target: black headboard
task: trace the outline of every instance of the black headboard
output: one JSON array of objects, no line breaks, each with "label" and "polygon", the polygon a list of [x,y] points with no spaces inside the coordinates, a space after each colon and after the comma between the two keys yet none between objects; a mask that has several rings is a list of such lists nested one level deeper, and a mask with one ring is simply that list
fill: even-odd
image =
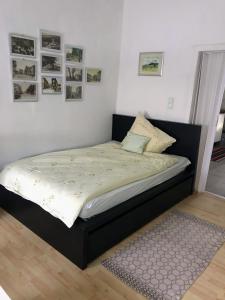
[{"label": "black headboard", "polygon": [[[197,125],[188,124],[161,120],[149,119],[153,125],[157,127],[162,130],[176,139],[175,143],[165,151],[165,153],[178,155],[188,157],[192,164],[192,168],[196,168],[197,163],[199,146],[201,130],[201,126]],[[131,127],[136,117],[131,116],[121,115],[117,114],[113,114],[112,139],[121,142]]]}]

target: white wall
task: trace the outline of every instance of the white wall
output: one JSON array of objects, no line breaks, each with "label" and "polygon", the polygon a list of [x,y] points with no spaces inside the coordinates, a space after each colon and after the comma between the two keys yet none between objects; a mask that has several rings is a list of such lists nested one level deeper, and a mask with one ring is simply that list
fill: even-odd
[{"label": "white wall", "polygon": [[[0,168],[7,163],[14,160],[25,156],[58,149],[95,144],[110,139],[111,131],[111,115],[115,110],[115,105],[118,75],[121,26],[122,14],[122,0],[66,0],[62,1],[50,0],[41,1],[27,0],[0,0],[0,64],[1,68],[0,77]],[[64,42],[66,43],[84,46],[86,50],[85,65],[95,67],[101,67],[103,71],[103,83],[99,86],[84,86],[85,98],[83,102],[66,103],[63,96],[46,96],[39,94],[39,102],[35,103],[12,103],[12,92],[8,38],[9,32],[14,32],[39,37],[39,28],[63,33]],[[39,92],[40,94],[40,75],[39,77]]]},{"label": "white wall", "polygon": [[[118,93],[117,100],[117,112],[127,114],[135,114],[140,111],[145,111],[151,116],[157,118],[174,120],[188,122],[192,97],[193,86],[198,50],[215,49],[217,44],[225,43],[225,33],[224,35],[225,21],[224,15],[225,9],[225,0],[191,0],[187,1],[181,0],[172,0],[168,1],[162,0],[125,0],[123,19],[122,40],[120,69]],[[165,51],[164,60],[163,77],[137,76],[138,66],[139,52],[146,52],[150,51]],[[167,108],[168,97],[175,97],[174,108],[171,110]],[[211,46],[215,43],[215,47]]]}]

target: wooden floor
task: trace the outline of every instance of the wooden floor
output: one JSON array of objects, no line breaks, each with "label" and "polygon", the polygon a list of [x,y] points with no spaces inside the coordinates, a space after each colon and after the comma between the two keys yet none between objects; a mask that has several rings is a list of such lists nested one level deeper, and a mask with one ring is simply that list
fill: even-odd
[{"label": "wooden floor", "polygon": [[[3,288],[13,300],[74,300],[140,300],[145,298],[128,287],[117,279],[100,265],[100,259],[108,256],[119,247],[134,237],[138,233],[149,228],[165,214],[150,223],[115,247],[111,249],[100,258],[95,261],[84,271],[79,270],[78,268],[7,213],[0,209],[0,284]],[[217,253],[209,266],[184,296],[184,300],[225,300],[225,244]],[[177,208],[183,211],[191,213],[197,216],[219,225],[225,227],[225,201],[206,193],[192,196],[186,199],[179,204]]]}]

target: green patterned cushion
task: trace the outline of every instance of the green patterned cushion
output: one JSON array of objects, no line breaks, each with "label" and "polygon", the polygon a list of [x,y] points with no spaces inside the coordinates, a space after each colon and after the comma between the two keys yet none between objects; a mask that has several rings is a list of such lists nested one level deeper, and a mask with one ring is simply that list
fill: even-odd
[{"label": "green patterned cushion", "polygon": [[146,145],[150,140],[150,138],[145,136],[140,135],[132,133],[133,132],[128,132],[126,137],[124,138],[122,142],[122,146],[121,149],[128,151],[137,153],[142,154],[144,150]]}]

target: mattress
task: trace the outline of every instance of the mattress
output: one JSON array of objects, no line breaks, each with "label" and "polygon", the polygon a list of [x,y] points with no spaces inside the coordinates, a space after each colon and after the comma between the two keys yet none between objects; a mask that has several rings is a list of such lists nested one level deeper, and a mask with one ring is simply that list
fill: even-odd
[{"label": "mattress", "polygon": [[135,153],[122,150],[120,144],[111,142],[90,147],[77,149],[71,149],[62,151],[46,153],[32,157],[21,159],[6,166],[0,174],[0,183],[7,189],[37,204],[52,215],[58,218],[70,228],[74,223],[84,205],[94,199],[121,187],[159,173],[164,171],[177,163],[177,159],[170,155],[146,152],[142,155]]},{"label": "mattress", "polygon": [[171,155],[177,159],[177,163],[171,167],[153,176],[148,177],[144,179],[126,185],[95,198],[86,203],[81,210],[79,215],[82,219],[86,219],[90,218],[107,210],[141,193],[162,183],[177,175],[186,169],[187,166],[190,165],[190,161],[186,157]]}]

